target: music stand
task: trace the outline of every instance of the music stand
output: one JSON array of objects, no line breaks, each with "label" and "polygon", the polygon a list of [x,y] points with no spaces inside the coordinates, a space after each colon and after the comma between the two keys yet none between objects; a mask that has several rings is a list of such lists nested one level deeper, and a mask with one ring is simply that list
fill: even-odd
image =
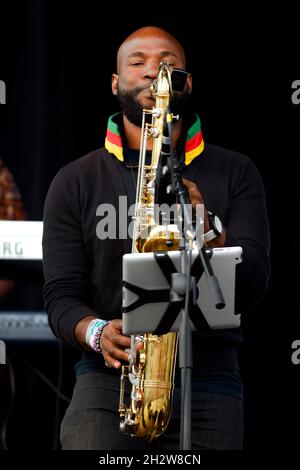
[{"label": "music stand", "polygon": [[[242,247],[225,247],[205,251],[218,278],[225,302],[224,310],[216,309],[203,273],[203,269],[198,257],[199,253],[197,249],[192,251],[191,265],[188,269],[189,278],[186,283],[180,267],[182,253],[178,251],[142,253],[131,253],[123,256],[123,302],[122,306],[123,330],[124,335],[141,335],[146,333],[161,334],[180,329],[179,367],[184,370],[187,362],[190,374],[192,367],[192,357],[191,352],[187,346],[192,341],[183,340],[181,314],[185,314],[186,305],[189,305],[190,324],[189,335],[192,329],[203,331],[203,329],[236,328],[240,326],[240,314],[235,311],[235,277],[236,265],[242,261]],[[186,381],[182,373],[182,382],[188,384],[188,393],[183,394],[183,400],[181,423],[181,448],[187,450],[190,444],[185,444],[184,432],[190,427],[190,421],[183,414],[191,412],[190,393],[190,379]],[[193,286],[189,301],[186,303],[186,284]],[[184,352],[180,351],[184,348],[188,348]]]}]

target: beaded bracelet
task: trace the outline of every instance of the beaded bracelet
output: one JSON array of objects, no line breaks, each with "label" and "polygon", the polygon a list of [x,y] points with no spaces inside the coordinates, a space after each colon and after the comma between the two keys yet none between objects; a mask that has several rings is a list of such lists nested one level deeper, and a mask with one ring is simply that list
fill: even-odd
[{"label": "beaded bracelet", "polygon": [[93,319],[89,324],[86,334],[86,342],[92,349],[98,353],[99,353],[103,352],[100,346],[100,341],[102,333],[104,328],[109,322],[105,320],[97,319]]}]

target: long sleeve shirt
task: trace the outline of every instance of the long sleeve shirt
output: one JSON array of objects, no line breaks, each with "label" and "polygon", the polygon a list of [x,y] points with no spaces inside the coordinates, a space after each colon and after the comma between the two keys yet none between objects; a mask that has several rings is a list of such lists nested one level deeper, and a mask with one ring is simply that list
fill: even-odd
[{"label": "long sleeve shirt", "polygon": [[[122,255],[131,251],[131,240],[116,238],[98,239],[97,234],[97,225],[101,218],[97,213],[97,208],[102,204],[110,204],[116,208],[116,231],[118,235],[119,206],[119,196],[129,196],[133,194],[135,169],[129,168],[106,149],[102,148],[70,163],[60,170],[52,182],[46,200],[44,212],[43,256],[45,280],[44,296],[50,324],[55,334],[74,347],[79,348],[74,334],[76,323],[90,314],[108,320],[121,317],[122,279]],[[236,291],[238,309],[244,314],[257,304],[265,293],[270,273],[269,258],[269,230],[264,190],[261,178],[255,166],[248,157],[232,151],[206,144],[203,152],[183,169],[183,176],[195,182],[201,191],[207,209],[218,214],[226,229],[226,246],[241,246],[243,250],[243,261],[237,268]],[[194,367],[200,371],[237,367],[236,348],[241,339],[240,329],[230,330],[218,330],[203,334],[195,333],[197,339],[193,341]],[[85,357],[94,357],[95,353],[84,353]]]}]

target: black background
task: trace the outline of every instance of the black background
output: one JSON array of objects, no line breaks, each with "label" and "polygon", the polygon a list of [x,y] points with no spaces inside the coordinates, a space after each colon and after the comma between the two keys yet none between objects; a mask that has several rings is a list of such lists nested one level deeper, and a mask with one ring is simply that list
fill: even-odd
[{"label": "black background", "polygon": [[[129,3],[122,7],[109,3],[105,13],[101,2],[70,3],[32,0],[20,2],[1,3],[0,22],[0,79],[7,83],[7,104],[0,107],[0,155],[14,174],[30,220],[41,220],[44,200],[51,180],[62,165],[102,145],[108,116],[119,108],[110,90],[110,78],[115,69],[115,53],[120,42],[136,28],[147,25],[162,26],[174,34],[183,44],[187,52],[189,71],[193,72],[193,89],[194,107],[201,117],[204,140],[249,155],[258,167],[264,181],[271,227],[271,243],[272,277],[269,290],[263,303],[243,320],[245,343],[241,360],[245,379],[245,448],[253,449],[277,446],[284,448],[297,448],[297,424],[300,420],[300,366],[291,364],[292,341],[300,338],[298,315],[298,241],[297,226],[298,184],[297,160],[300,150],[299,124],[300,106],[292,103],[292,82],[298,78],[299,47],[297,41],[297,15],[288,7],[273,7],[264,12],[258,7],[218,8],[188,5],[156,6],[147,5],[147,14],[140,12],[145,5]],[[17,398],[8,436],[10,448],[51,448],[55,439],[55,416],[62,413],[65,405],[61,402],[59,411],[54,394],[37,380],[35,374],[12,357],[18,388]],[[58,348],[49,345],[21,347],[17,344],[10,346],[45,372],[53,381],[57,381]],[[0,308],[26,310],[43,308],[40,285],[18,284],[14,292]],[[63,393],[70,394],[72,383],[72,365],[77,356],[64,347],[64,375],[62,383]]]}]

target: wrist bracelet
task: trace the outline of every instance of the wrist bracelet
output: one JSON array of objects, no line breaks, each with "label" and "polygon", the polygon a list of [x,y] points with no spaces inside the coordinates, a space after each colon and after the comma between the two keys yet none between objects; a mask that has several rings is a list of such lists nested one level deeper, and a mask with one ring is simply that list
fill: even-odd
[{"label": "wrist bracelet", "polygon": [[209,231],[203,234],[203,239],[204,243],[206,243],[216,238],[217,236],[215,232],[213,231],[215,230],[209,230]]},{"label": "wrist bracelet", "polygon": [[98,353],[101,353],[102,351],[100,344],[101,335],[105,326],[109,323],[108,321],[99,319],[93,319],[89,324],[89,325],[86,332],[86,342],[92,349]]}]

